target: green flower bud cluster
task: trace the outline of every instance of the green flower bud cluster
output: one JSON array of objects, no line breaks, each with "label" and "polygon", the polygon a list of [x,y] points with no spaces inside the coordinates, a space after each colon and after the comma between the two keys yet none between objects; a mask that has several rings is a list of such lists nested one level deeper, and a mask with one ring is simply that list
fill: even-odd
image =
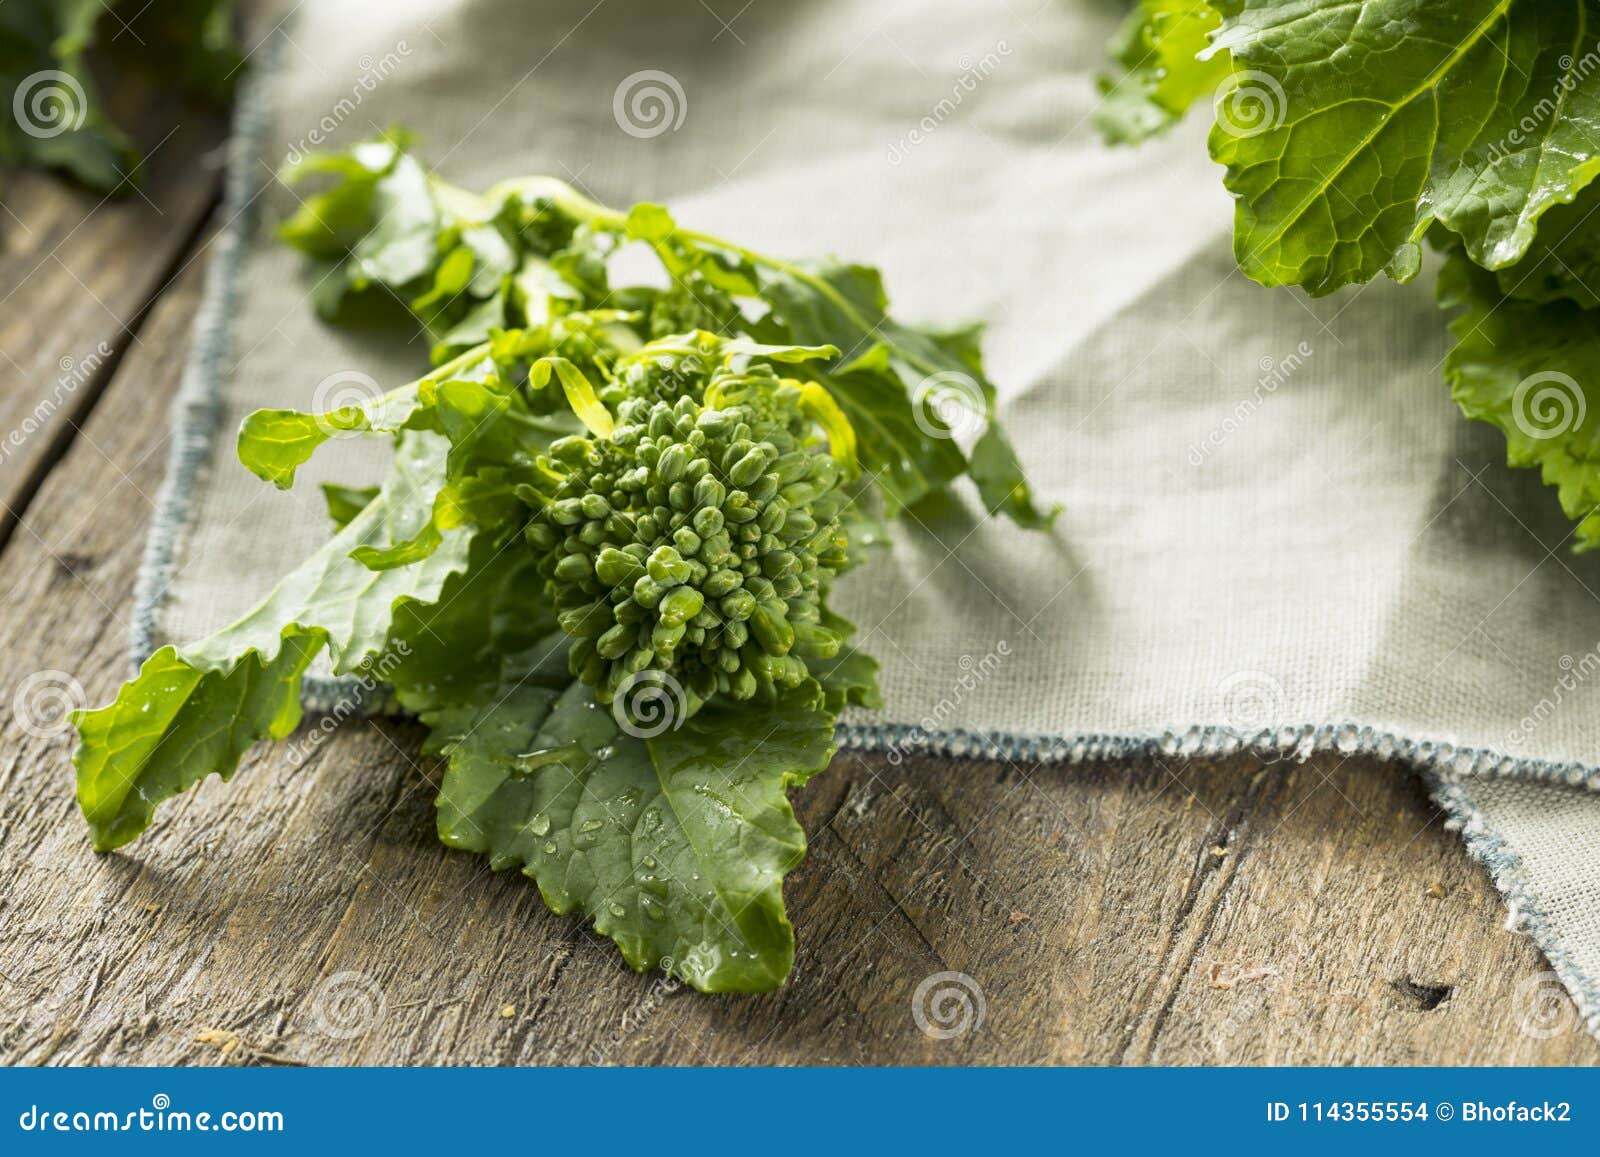
[{"label": "green flower bud cluster", "polygon": [[739,318],[739,308],[724,292],[713,285],[699,272],[691,272],[679,283],[657,296],[650,306],[648,321],[651,338],[659,338],[696,331],[727,332],[735,328],[734,324]]},{"label": "green flower bud cluster", "polygon": [[[717,693],[742,701],[797,685],[809,675],[808,662],[833,657],[843,640],[823,623],[821,598],[828,581],[846,562],[847,541],[837,518],[845,503],[838,465],[814,439],[797,390],[768,371],[718,372],[685,390],[677,376],[686,363],[656,363],[624,372],[616,426],[609,439],[565,438],[552,445],[550,467],[565,475],[526,533],[538,554],[562,628],[576,639],[570,653],[571,669],[608,703],[627,680],[652,670],[670,676],[683,690],[689,712]],[[660,396],[668,380],[679,381],[675,401]]]}]

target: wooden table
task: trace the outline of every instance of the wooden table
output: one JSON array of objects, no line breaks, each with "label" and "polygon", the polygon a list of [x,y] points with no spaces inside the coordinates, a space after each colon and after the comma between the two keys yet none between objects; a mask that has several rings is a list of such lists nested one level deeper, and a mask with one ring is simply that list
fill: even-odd
[{"label": "wooden table", "polygon": [[[119,854],[94,855],[71,796],[70,734],[31,735],[9,709],[15,688],[37,671],[65,672],[101,703],[123,677],[134,574],[168,449],[167,412],[183,365],[219,202],[218,121],[188,112],[152,155],[143,193],[111,203],[37,175],[9,179],[0,221],[0,433],[37,426],[0,464],[0,1062],[32,1064],[281,1063],[1597,1063],[1600,1047],[1576,1028],[1551,1036],[1521,1031],[1528,995],[1548,966],[1527,940],[1504,930],[1504,907],[1408,770],[1371,760],[1321,757],[1308,762],[1142,760],[1078,767],[842,756],[797,799],[812,852],[786,888],[800,952],[788,987],[763,997],[705,997],[635,973],[577,920],[551,916],[526,878],[491,874],[482,858],[446,851],[433,835],[434,766],[419,759],[417,728],[387,721],[347,725],[298,770],[270,748],[251,754],[231,786],[213,779],[163,810],[150,834]],[[982,990],[982,1024],[944,1040],[924,1033],[912,1017],[914,992],[928,976],[963,972]]]}]

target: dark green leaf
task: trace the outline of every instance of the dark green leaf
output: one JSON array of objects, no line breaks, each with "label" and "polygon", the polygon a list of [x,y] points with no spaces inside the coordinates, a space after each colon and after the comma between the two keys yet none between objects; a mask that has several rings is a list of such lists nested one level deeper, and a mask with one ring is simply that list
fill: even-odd
[{"label": "dark green leaf", "polygon": [[1542,214],[1580,192],[1600,170],[1593,134],[1600,119],[1600,73],[1588,66],[1600,10],[1596,0],[1466,0],[1428,5],[1408,0],[1215,0],[1226,21],[1214,43],[1234,55],[1236,88],[1220,102],[1211,140],[1212,158],[1228,166],[1227,185],[1238,198],[1234,246],[1243,272],[1266,285],[1299,285],[1318,295],[1386,272],[1402,281],[1419,269],[1419,241],[1435,219],[1460,236],[1472,261],[1491,270],[1513,264],[1526,252]]},{"label": "dark green leaf", "polygon": [[440,837],[451,846],[487,854],[496,870],[516,866],[535,879],[553,911],[582,913],[615,940],[634,968],[665,967],[706,991],[757,991],[779,985],[792,963],[793,937],[782,907],[781,878],[804,856],[804,840],[784,793],[827,765],[833,749],[832,717],[814,683],[790,693],[778,705],[706,708],[674,730],[660,718],[661,733],[645,740],[621,731],[616,718],[566,672],[567,641],[540,600],[531,557],[518,549],[475,548],[472,569],[451,580],[435,605],[406,607],[397,614],[396,636],[408,642],[406,657],[392,673],[399,700],[431,729],[427,748],[450,759],[438,803]]},{"label": "dark green leaf", "polygon": [[[6,115],[0,118],[0,163],[57,169],[101,193],[122,194],[138,183],[140,155],[132,140],[117,126],[101,95],[97,79],[134,71],[158,75],[162,86],[186,90],[217,102],[225,100],[241,60],[232,37],[232,0],[165,0],[137,5],[106,0],[5,0],[0,5],[0,91],[7,97]],[[105,35],[108,20],[115,35]]]},{"label": "dark green leaf", "polygon": [[378,495],[379,487],[353,487],[325,482],[322,486],[330,518],[337,528],[343,528],[361,512]]},{"label": "dark green leaf", "polygon": [[1600,392],[1600,311],[1584,310],[1564,300],[1541,306],[1503,297],[1494,274],[1477,268],[1459,250],[1450,256],[1440,276],[1439,297],[1443,307],[1462,310],[1449,325],[1458,342],[1446,358],[1445,371],[1453,395],[1467,417],[1492,423],[1506,435],[1508,463],[1517,467],[1537,467],[1546,483],[1555,487],[1567,517],[1577,520],[1576,550],[1600,547]]},{"label": "dark green leaf", "polygon": [[[902,325],[886,315],[887,300],[878,271],[865,266],[832,264],[811,268],[785,266],[760,268],[762,292],[794,342],[835,345],[844,351],[847,367],[858,358],[875,369],[887,369],[901,382],[902,394],[921,410],[928,426],[929,394],[951,387],[971,395],[976,423],[983,427],[970,459],[969,470],[989,512],[1006,514],[1024,528],[1047,528],[1055,513],[1037,508],[1012,446],[994,417],[995,388],[970,353],[969,331],[962,331],[953,345],[948,335]],[[924,460],[908,470],[885,458],[875,468],[922,474],[930,481],[940,479],[944,472],[937,460],[948,454],[931,446],[938,438],[926,438],[921,445]],[[887,415],[884,395],[878,391],[873,402],[864,402],[862,408]],[[836,398],[850,412],[842,390]]]}]

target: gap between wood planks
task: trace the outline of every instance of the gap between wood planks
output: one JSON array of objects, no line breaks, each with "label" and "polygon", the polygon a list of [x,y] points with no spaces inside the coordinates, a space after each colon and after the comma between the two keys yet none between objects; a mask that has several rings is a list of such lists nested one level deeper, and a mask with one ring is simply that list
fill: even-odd
[{"label": "gap between wood planks", "polygon": [[153,307],[182,271],[199,255],[201,238],[205,235],[211,216],[221,202],[220,176],[210,181],[214,189],[188,231],[167,259],[156,284],[137,305],[132,315],[106,343],[112,351],[98,362],[90,378],[73,391],[71,408],[55,412],[55,429],[40,432],[47,438],[43,452],[39,453],[13,488],[0,513],[0,554],[4,553],[50,472],[59,464],[121,365],[127,350],[137,341]]},{"label": "gap between wood planks", "polygon": [[118,74],[106,79],[105,100],[143,151],[119,197],[90,191],[52,172],[6,172],[0,190],[0,440],[0,554],[10,545],[46,478],[58,465],[130,350],[138,344],[151,309],[198,252],[197,243],[222,197],[227,112],[192,102],[139,78]]}]

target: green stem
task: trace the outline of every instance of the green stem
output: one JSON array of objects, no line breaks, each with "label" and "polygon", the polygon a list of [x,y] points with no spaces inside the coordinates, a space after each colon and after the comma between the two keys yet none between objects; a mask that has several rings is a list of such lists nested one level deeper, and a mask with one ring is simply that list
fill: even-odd
[{"label": "green stem", "polygon": [[440,365],[412,385],[430,384],[450,378],[461,368],[489,356],[492,343],[484,342],[465,351],[456,357]]},{"label": "green stem", "polygon": [[[628,216],[585,197],[565,182],[551,177],[510,178],[493,186],[479,199],[488,218],[511,195],[545,200],[569,216],[595,227],[626,232]],[[871,333],[881,324],[865,316],[846,298],[820,277],[788,262],[762,254],[709,234],[675,227],[672,236],[696,246],[721,249],[735,254],[751,264],[766,267],[802,282],[826,299],[864,332]],[[901,348],[898,355],[922,373],[932,375],[941,369],[909,349]],[[435,181],[453,199],[466,192],[435,177]]]}]

